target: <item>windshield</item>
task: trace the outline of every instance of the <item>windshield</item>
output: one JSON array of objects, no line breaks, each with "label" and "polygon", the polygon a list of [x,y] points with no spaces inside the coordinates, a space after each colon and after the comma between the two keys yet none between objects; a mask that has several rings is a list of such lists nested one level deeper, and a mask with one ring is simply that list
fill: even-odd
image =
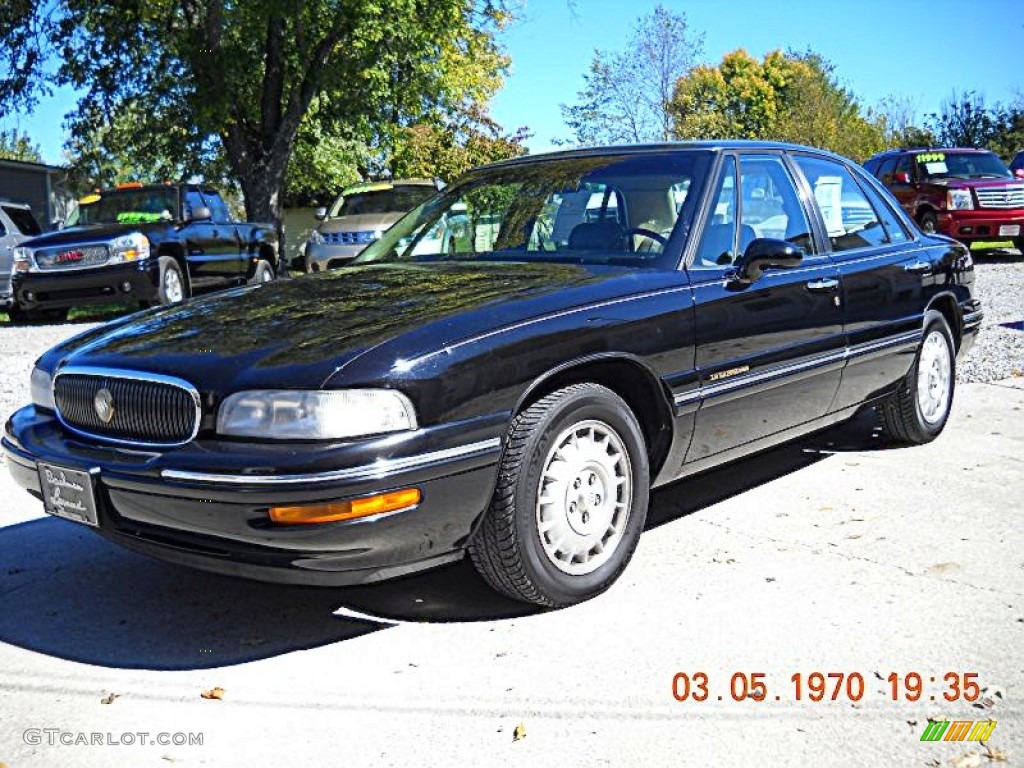
[{"label": "windshield", "polygon": [[936,152],[920,154],[916,157],[919,169],[923,177],[929,179],[955,178],[962,179],[975,179],[988,178],[999,179],[1012,177],[1012,175],[1000,158],[991,152],[979,152],[947,153]]},{"label": "windshield", "polygon": [[25,235],[33,236],[41,234],[41,230],[30,210],[23,208],[11,206],[3,206],[3,210],[12,221],[20,232]]},{"label": "windshield", "polygon": [[331,218],[367,214],[403,213],[411,210],[435,194],[437,190],[431,185],[399,185],[391,188],[350,193],[339,197],[334,204],[330,213]]},{"label": "windshield", "polygon": [[675,257],[665,252],[670,236],[685,236],[709,168],[711,153],[704,150],[679,150],[655,154],[586,156],[518,163],[478,171],[410,213],[358,257],[357,263],[381,261],[541,261],[647,267],[675,266],[679,251],[674,249]]},{"label": "windshield", "polygon": [[79,201],[79,208],[70,216],[68,226],[107,223],[133,224],[178,219],[178,199],[176,187],[107,191],[88,196]]}]

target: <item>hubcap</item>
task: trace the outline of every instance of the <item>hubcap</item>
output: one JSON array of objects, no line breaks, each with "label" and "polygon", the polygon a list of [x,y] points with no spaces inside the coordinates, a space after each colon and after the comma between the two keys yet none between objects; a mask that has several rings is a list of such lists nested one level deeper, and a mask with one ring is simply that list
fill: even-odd
[{"label": "hubcap", "polygon": [[951,390],[952,368],[950,353],[945,337],[938,330],[932,330],[924,340],[918,362],[917,381],[917,396],[919,409],[924,420],[931,425],[940,422],[948,409]]},{"label": "hubcap", "polygon": [[263,268],[260,277],[260,281],[264,283],[272,281],[273,276],[270,270],[266,268]]},{"label": "hubcap", "polygon": [[541,545],[550,562],[566,574],[579,575],[592,572],[611,559],[622,539],[630,513],[632,497],[632,478],[630,461],[622,440],[613,428],[600,421],[590,420],[575,424],[559,435],[546,459],[538,490],[536,516]]},{"label": "hubcap", "polygon": [[164,293],[169,303],[176,303],[183,300],[183,289],[181,279],[177,271],[169,268],[165,273],[164,278]]}]

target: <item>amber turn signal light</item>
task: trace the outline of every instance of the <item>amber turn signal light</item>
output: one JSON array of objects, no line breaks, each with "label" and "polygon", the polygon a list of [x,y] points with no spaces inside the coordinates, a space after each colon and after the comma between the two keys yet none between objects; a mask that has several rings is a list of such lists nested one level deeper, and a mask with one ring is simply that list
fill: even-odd
[{"label": "amber turn signal light", "polygon": [[274,523],[290,525],[336,522],[407,509],[416,506],[421,500],[420,489],[410,488],[346,501],[318,505],[302,506],[272,507],[269,511],[269,517]]}]

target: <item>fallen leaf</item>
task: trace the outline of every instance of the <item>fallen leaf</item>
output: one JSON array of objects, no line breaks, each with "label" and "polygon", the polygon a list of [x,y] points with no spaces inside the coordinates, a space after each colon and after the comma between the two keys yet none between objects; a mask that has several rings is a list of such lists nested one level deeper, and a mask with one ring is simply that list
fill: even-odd
[{"label": "fallen leaf", "polygon": [[986,696],[974,702],[973,705],[975,708],[984,709],[990,709],[995,705],[995,701],[991,698]]},{"label": "fallen leaf", "polygon": [[119,694],[109,693],[107,696],[103,697],[100,701],[101,704],[112,704],[115,699],[119,697]]},{"label": "fallen leaf", "polygon": [[526,738],[526,730],[524,724],[520,723],[515,728],[513,734],[513,741],[515,742]]},{"label": "fallen leaf", "polygon": [[970,752],[953,759],[952,764],[957,768],[980,768],[982,761],[981,754],[974,752]]},{"label": "fallen leaf", "polygon": [[203,691],[200,696],[204,699],[211,699],[222,700],[225,695],[225,690],[220,687],[216,687],[209,690]]},{"label": "fallen leaf", "polygon": [[932,566],[926,569],[925,573],[930,574],[941,574],[960,569],[960,565],[954,562],[944,562]]},{"label": "fallen leaf", "polygon": [[986,744],[982,743],[987,751],[984,757],[996,762],[1007,762],[1007,756],[1001,750],[993,749]]}]

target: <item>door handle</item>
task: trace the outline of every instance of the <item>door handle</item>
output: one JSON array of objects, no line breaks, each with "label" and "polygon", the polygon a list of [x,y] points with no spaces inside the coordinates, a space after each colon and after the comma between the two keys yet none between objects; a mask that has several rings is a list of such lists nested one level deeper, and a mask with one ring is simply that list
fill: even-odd
[{"label": "door handle", "polygon": [[818,293],[835,291],[839,285],[839,281],[831,278],[825,278],[817,280],[811,281],[806,284],[806,287],[809,291]]},{"label": "door handle", "polygon": [[932,271],[932,264],[929,262],[921,261],[917,261],[904,267],[905,272],[912,273],[926,273]]}]

